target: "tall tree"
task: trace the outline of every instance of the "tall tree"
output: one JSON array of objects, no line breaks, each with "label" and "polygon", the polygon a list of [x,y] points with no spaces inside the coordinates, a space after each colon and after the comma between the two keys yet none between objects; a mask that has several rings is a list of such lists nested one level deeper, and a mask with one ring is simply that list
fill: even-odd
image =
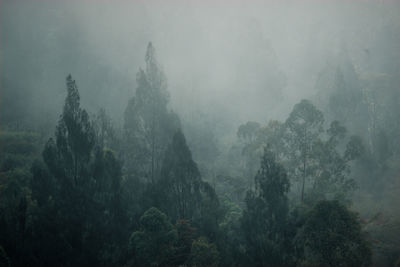
[{"label": "tall tree", "polygon": [[73,265],[97,265],[101,264],[108,265],[116,264],[114,255],[118,253],[119,245],[123,243],[124,218],[120,198],[121,167],[111,151],[104,151],[100,140],[95,138],[101,134],[95,131],[85,110],[80,107],[80,96],[75,82],[69,74],[67,78],[67,95],[63,111],[56,128],[55,141],[51,137],[46,144],[42,154],[45,166],[35,163],[32,168],[33,179],[32,184],[32,195],[38,202],[39,206],[34,218],[34,228],[33,233],[34,239],[40,240],[46,236],[50,236],[53,242],[47,242],[45,246],[36,248],[34,252],[39,262],[43,265],[56,265],[60,261]]},{"label": "tall tree", "polygon": [[96,139],[97,145],[103,149],[110,149],[115,151],[119,151],[120,147],[119,137],[110,117],[106,112],[104,108],[101,108],[96,115],[94,119],[92,124],[96,134]]},{"label": "tall tree", "polygon": [[283,138],[284,130],[284,126],[282,122],[276,121],[271,121],[264,127],[260,127],[259,123],[249,122],[240,126],[237,133],[238,137],[243,140],[244,146],[242,152],[242,156],[244,156],[244,164],[242,165],[243,169],[247,170],[246,176],[252,180],[260,166],[259,163],[259,158],[262,157],[264,150],[263,152],[265,146],[269,146],[269,149],[273,151],[278,159],[281,160],[284,152]]},{"label": "tall tree", "polygon": [[312,160],[312,150],[315,143],[318,140],[319,136],[323,130],[323,126],[324,118],[322,112],[315,107],[309,100],[302,100],[300,103],[296,104],[285,123],[286,130],[285,135],[286,143],[288,147],[290,164],[291,165],[292,175],[301,179],[301,200],[304,201],[304,195],[306,179],[312,175],[312,168],[309,166],[314,163]]},{"label": "tall tree", "polygon": [[363,152],[363,145],[358,136],[351,136],[346,144],[347,135],[346,135],[347,129],[337,121],[333,121],[326,132],[327,140],[317,140],[314,144],[313,151],[312,151],[314,160],[316,163],[313,170],[313,182],[310,194],[311,199],[316,200],[320,200],[324,198],[341,200],[342,201],[348,201],[348,193],[355,189],[356,185],[354,180],[350,177],[350,162],[355,159],[360,157]]},{"label": "tall tree", "polygon": [[273,153],[269,150],[265,149],[261,162],[261,166],[255,178],[256,191],[249,191],[246,197],[246,207],[243,212],[242,223],[242,229],[244,233],[247,253],[252,263],[257,266],[281,266],[285,265],[285,246],[286,248],[285,227],[287,222],[288,208],[288,203],[287,194],[289,190],[289,181],[285,170],[282,165],[277,162]]},{"label": "tall tree", "polygon": [[324,118],[322,113],[309,100],[304,100],[294,106],[293,110],[284,124],[278,121],[270,121],[267,126],[259,128],[256,137],[243,148],[243,153],[246,158],[252,165],[246,164],[246,168],[254,168],[254,159],[260,155],[260,151],[266,146],[273,151],[278,161],[282,163],[286,169],[290,178],[297,182],[294,184],[300,187],[301,200],[304,200],[306,192],[309,193],[307,200],[312,202],[324,198],[333,198],[348,201],[349,194],[355,187],[355,183],[350,174],[350,162],[358,158],[363,154],[364,146],[361,138],[357,136],[347,136],[347,130],[342,124],[337,121],[333,121],[325,132],[323,126]]},{"label": "tall tree", "polygon": [[87,176],[89,160],[95,144],[95,133],[88,116],[87,112],[80,107],[80,98],[76,83],[69,74],[66,80],[67,88],[67,95],[62,115],[61,115],[55,132],[56,142],[51,138],[47,143],[43,154],[45,162],[49,166],[51,171],[58,176],[63,176],[66,183],[71,183],[75,186],[88,182],[84,180]]},{"label": "tall tree", "polygon": [[129,173],[134,173],[145,178],[152,183],[158,178],[160,173],[162,160],[167,145],[173,134],[180,124],[178,117],[172,112],[168,111],[167,107],[169,98],[165,76],[156,59],[154,47],[149,43],[147,49],[145,60],[146,65],[145,70],[140,69],[137,75],[137,86],[135,96],[129,102],[125,112],[125,121],[124,126],[127,145],[125,152],[125,164]]},{"label": "tall tree", "polygon": [[201,203],[201,189],[203,181],[201,180],[201,176],[196,164],[192,159],[191,152],[187,146],[185,138],[182,132],[178,130],[175,134],[166,152],[161,173],[160,185],[163,190],[163,195],[167,201],[163,200],[166,204],[165,209],[169,211],[168,213],[171,218],[176,219],[191,219],[200,211]]}]

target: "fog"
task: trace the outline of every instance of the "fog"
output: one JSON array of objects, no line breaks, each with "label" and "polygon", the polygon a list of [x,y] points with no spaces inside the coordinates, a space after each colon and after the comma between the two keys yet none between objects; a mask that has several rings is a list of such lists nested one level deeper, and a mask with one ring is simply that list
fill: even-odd
[{"label": "fog", "polygon": [[61,103],[63,96],[62,80],[67,72],[73,74],[79,82],[83,104],[94,109],[104,106],[112,111],[115,117],[122,113],[128,97],[132,95],[135,87],[136,72],[143,64],[146,45],[150,40],[156,46],[158,58],[168,78],[168,89],[171,95],[171,108],[182,114],[194,112],[221,113],[235,124],[251,120],[263,122],[286,117],[292,105],[301,99],[314,97],[316,91],[315,84],[319,73],[327,64],[335,65],[338,56],[344,48],[358,72],[383,72],[388,54],[396,52],[396,44],[380,38],[396,38],[390,34],[391,27],[394,31],[399,23],[399,5],[394,1],[356,1],[352,2],[342,1],[255,1],[251,3],[244,1],[234,1],[228,5],[225,1],[202,3],[191,1],[176,1],[165,3],[158,1],[74,2],[54,1],[2,1],[2,77],[21,76],[19,86],[28,93],[21,98],[30,97],[41,112],[53,112],[52,103],[43,106],[43,98],[54,103]]},{"label": "fog", "polygon": [[[307,98],[323,115],[321,140],[328,144],[329,128],[333,120],[337,120],[347,129],[343,143],[336,144],[338,153],[345,154],[353,136],[358,136],[364,147],[359,159],[347,162],[341,171],[357,183],[347,201],[349,208],[359,213],[364,223],[362,231],[370,232],[370,240],[377,239],[394,249],[384,253],[373,246],[373,264],[388,264],[400,259],[399,239],[388,241],[385,228],[374,229],[376,220],[393,219],[398,228],[400,217],[396,204],[399,192],[400,124],[400,2],[387,0],[282,1],[270,0],[196,1],[192,0],[108,1],[75,1],[3,0],[0,4],[0,128],[4,133],[25,132],[39,133],[40,139],[35,156],[40,158],[47,139],[53,136],[55,127],[61,123],[64,101],[66,101],[65,78],[71,73],[79,91],[81,107],[88,111],[92,120],[103,107],[109,116],[117,137],[102,148],[111,149],[121,163],[122,180],[126,183],[133,177],[145,185],[141,178],[150,176],[136,171],[150,162],[129,165],[131,148],[136,151],[138,143],[129,141],[129,104],[140,95],[140,69],[148,75],[146,55],[150,42],[155,49],[156,66],[165,75],[168,95],[165,124],[180,125],[203,179],[211,185],[224,209],[228,199],[242,211],[246,209],[245,191],[258,190],[255,178],[260,167],[261,149],[273,141],[273,151],[287,170],[292,189],[287,192],[292,211],[300,198],[301,182],[288,159],[287,150],[275,149],[270,121],[280,121],[285,128],[298,103]],[[152,202],[130,213],[130,232],[138,230],[138,219],[148,207],[155,206],[172,219],[180,218]],[[166,140],[159,138],[160,145],[152,150],[152,165],[158,164],[154,151],[159,149],[163,159],[171,139],[169,126],[165,126]],[[232,248],[222,249],[217,237],[210,237],[202,227],[194,223],[211,242],[215,242],[222,260]],[[257,130],[251,134],[239,132],[247,122],[258,122]],[[7,243],[0,238],[0,246],[10,258],[16,257],[18,251],[7,252]],[[234,263],[240,266],[250,262],[244,256]],[[219,227],[228,220],[225,213],[219,217]],[[157,177],[157,167],[151,169],[151,178]],[[231,177],[233,182],[228,184],[219,177]],[[267,266],[253,255],[256,265]],[[136,189],[135,194],[145,194],[147,189]],[[130,263],[147,264],[136,258]],[[220,260],[220,264],[229,266],[232,262]],[[304,159],[303,192],[306,174]],[[306,261],[294,265],[308,266]],[[176,114],[178,119],[170,119],[171,114]],[[310,183],[305,190],[313,190]]]}]

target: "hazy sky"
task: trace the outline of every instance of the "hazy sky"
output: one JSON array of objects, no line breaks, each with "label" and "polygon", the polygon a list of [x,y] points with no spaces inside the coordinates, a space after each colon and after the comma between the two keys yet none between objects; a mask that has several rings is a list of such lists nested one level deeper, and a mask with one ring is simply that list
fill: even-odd
[{"label": "hazy sky", "polygon": [[[47,106],[55,108],[61,104],[65,96],[64,78],[70,72],[78,83],[84,104],[91,110],[104,106],[114,114],[122,114],[129,96],[134,94],[136,72],[144,63],[144,54],[148,42],[152,41],[167,77],[171,96],[171,107],[183,116],[201,111],[230,117],[237,123],[252,120],[263,122],[273,118],[281,119],[286,117],[293,104],[303,98],[312,97],[315,92],[315,83],[319,72],[328,64],[333,64],[339,52],[345,49],[358,71],[384,71],[379,69],[372,70],[369,61],[385,57],[381,47],[389,24],[396,32],[399,28],[400,5],[395,1],[225,1],[182,1],[14,1],[8,0],[1,3],[1,38],[2,80],[8,80],[7,85],[36,93],[30,95],[34,107],[45,110]],[[29,77],[20,82],[16,77]]]}]

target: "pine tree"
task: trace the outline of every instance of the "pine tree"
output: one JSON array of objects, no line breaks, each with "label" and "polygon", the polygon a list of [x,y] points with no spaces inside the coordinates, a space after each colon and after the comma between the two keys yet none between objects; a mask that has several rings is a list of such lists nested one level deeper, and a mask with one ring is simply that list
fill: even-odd
[{"label": "pine tree", "polygon": [[182,132],[178,131],[174,136],[171,143],[167,149],[163,163],[160,185],[163,190],[163,195],[168,201],[165,202],[165,209],[168,210],[168,215],[174,219],[192,219],[195,214],[199,212],[201,203],[201,192],[202,182],[200,173],[195,162],[193,161],[191,153],[187,146],[185,138]]},{"label": "pine tree", "polygon": [[162,159],[167,145],[173,134],[180,124],[178,117],[172,112],[168,111],[168,104],[169,98],[165,76],[156,59],[154,47],[149,43],[145,58],[146,66],[145,70],[140,69],[136,77],[137,85],[135,96],[129,102],[125,112],[125,121],[124,128],[127,145],[125,151],[125,162],[126,168],[129,174],[135,174],[145,178],[150,182],[155,182],[159,176],[161,168]]},{"label": "pine tree", "polygon": [[91,154],[95,145],[95,133],[88,116],[87,112],[80,107],[80,97],[75,80],[69,75],[66,80],[67,88],[67,95],[62,115],[61,115],[55,132],[56,142],[51,138],[47,143],[43,155],[44,159],[50,170],[57,178],[64,179],[63,183],[71,183],[75,186],[88,182],[85,178],[87,178],[88,166]]},{"label": "pine tree", "polygon": [[63,111],[56,128],[55,139],[51,138],[46,144],[42,154],[45,166],[35,163],[32,168],[33,179],[32,184],[32,195],[38,202],[39,206],[34,220],[33,235],[38,240],[48,235],[53,242],[49,242],[37,249],[36,254],[41,264],[53,266],[60,262],[71,265],[115,265],[114,259],[112,255],[117,252],[119,244],[123,244],[124,217],[120,199],[121,167],[111,151],[104,151],[102,142],[95,137],[100,135],[93,127],[86,111],[80,107],[80,98],[76,83],[69,74],[67,78],[67,95]]}]

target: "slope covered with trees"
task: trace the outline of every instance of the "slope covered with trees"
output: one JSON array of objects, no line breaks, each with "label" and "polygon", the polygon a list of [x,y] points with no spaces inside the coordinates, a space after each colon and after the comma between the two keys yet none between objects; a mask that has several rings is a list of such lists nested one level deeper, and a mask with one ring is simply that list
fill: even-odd
[{"label": "slope covered with trees", "polygon": [[[66,98],[53,135],[49,138],[39,133],[25,131],[15,132],[5,128],[0,133],[0,266],[370,266],[376,247],[373,239],[365,230],[374,228],[354,211],[355,192],[362,175],[368,167],[381,174],[385,166],[398,159],[395,145],[386,143],[387,134],[358,135],[348,126],[357,114],[356,109],[370,105],[359,99],[360,95],[345,90],[346,77],[337,70],[328,109],[337,108],[335,112],[320,109],[309,100],[304,99],[295,104],[284,121],[272,120],[266,124],[250,121],[238,126],[237,137],[223,145],[208,132],[201,132],[180,122],[179,116],[171,110],[165,75],[157,59],[153,45],[149,42],[145,58],[145,68],[139,70],[136,77],[137,84],[133,97],[127,100],[123,120],[123,127],[119,129],[103,108],[96,114],[89,114],[82,105],[77,83],[70,74],[66,79]],[[399,248],[394,244],[391,250],[393,262],[398,259]],[[353,106],[341,98],[364,105]],[[368,89],[373,90],[374,83],[370,80]],[[196,163],[195,158],[201,159],[201,167]],[[333,101],[338,101],[345,106],[337,106]],[[357,90],[361,88],[361,82],[357,80]],[[196,156],[192,155],[193,143]],[[357,101],[345,94],[351,94]],[[334,113],[340,110],[347,113]]]}]

